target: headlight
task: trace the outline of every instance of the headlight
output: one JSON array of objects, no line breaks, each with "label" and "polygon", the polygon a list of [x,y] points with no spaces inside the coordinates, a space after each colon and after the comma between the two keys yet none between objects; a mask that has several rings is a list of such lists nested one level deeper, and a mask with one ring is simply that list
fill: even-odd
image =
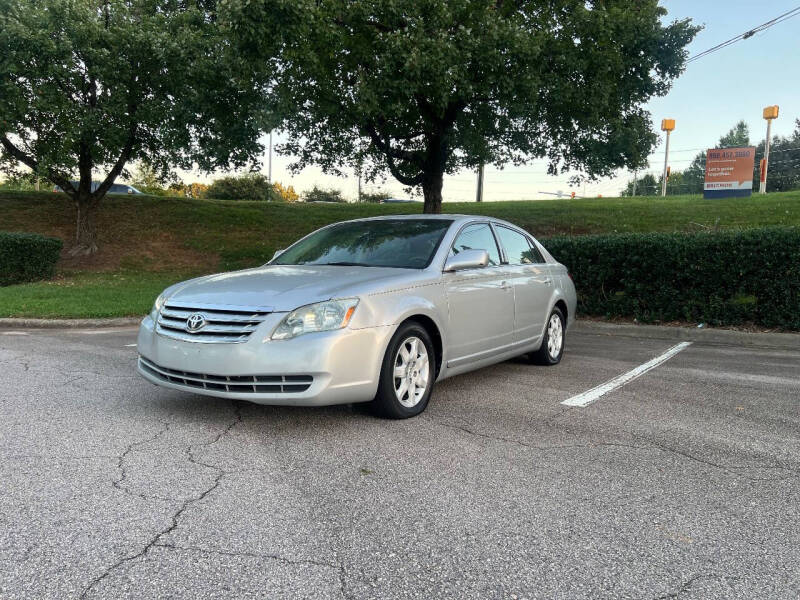
[{"label": "headlight", "polygon": [[164,292],[157,297],[151,310],[151,315],[157,315],[163,307],[166,299]]},{"label": "headlight", "polygon": [[288,314],[280,323],[271,336],[272,340],[290,339],[308,333],[333,330],[346,327],[349,323],[358,303],[358,299],[341,299],[322,302],[301,307]]}]

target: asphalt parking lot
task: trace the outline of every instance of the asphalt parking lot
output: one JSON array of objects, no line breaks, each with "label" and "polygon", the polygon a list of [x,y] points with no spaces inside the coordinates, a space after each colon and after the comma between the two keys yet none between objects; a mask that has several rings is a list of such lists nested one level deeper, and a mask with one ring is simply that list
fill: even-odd
[{"label": "asphalt parking lot", "polygon": [[668,351],[675,341],[573,333],[562,365],[547,369],[514,361],[441,382],[427,411],[419,418],[400,422],[375,419],[359,407],[312,409],[263,407],[159,389],[135,375],[134,329],[109,331],[0,331],[0,592],[2,598],[604,598],[798,598],[800,584],[800,352],[693,344],[653,369],[583,407],[561,404]]}]

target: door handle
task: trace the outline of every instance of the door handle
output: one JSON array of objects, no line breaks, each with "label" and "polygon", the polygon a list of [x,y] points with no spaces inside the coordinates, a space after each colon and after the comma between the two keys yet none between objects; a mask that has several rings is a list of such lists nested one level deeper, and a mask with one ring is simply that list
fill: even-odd
[{"label": "door handle", "polygon": [[544,283],[549,286],[552,284],[552,279],[548,278],[544,280]]},{"label": "door handle", "polygon": [[506,289],[510,288],[510,286],[507,281],[502,281],[500,285],[500,286],[502,289]]}]

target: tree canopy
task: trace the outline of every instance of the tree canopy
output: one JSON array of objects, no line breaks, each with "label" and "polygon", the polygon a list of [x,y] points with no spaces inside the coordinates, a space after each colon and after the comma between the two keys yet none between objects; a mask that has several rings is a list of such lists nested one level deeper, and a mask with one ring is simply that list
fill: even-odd
[{"label": "tree canopy", "polygon": [[[172,168],[198,168],[206,170],[250,164],[264,151],[257,138],[266,126],[262,93],[240,71],[218,23],[214,1],[208,0],[0,0],[0,145],[6,155],[60,186],[78,206],[78,224],[75,251],[92,252],[97,248],[93,214],[99,202],[129,161],[143,159],[158,173],[165,174]],[[92,176],[99,177],[100,187],[92,191]],[[71,184],[76,172],[80,183]]]},{"label": "tree canopy", "polygon": [[615,169],[643,167],[657,138],[643,104],[654,96],[664,95],[684,67],[686,47],[699,29],[686,20],[662,23],[666,13],[656,0],[610,0],[586,2],[582,0],[496,0],[296,0],[229,0],[230,17],[242,57],[262,72],[273,96],[288,110],[281,126],[290,136],[282,151],[297,156],[296,169],[315,163],[331,174],[350,166],[361,171],[369,181],[389,173],[401,183],[424,191],[426,212],[439,212],[443,174],[484,164],[519,164],[534,158],[547,158],[551,174],[570,170],[591,178],[612,174]]}]

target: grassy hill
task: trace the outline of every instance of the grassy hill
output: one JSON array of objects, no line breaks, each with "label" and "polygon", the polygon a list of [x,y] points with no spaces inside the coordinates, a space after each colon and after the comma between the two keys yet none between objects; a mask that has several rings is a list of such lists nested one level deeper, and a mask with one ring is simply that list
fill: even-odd
[{"label": "grassy hill", "polygon": [[[93,257],[76,259],[66,256],[74,230],[74,209],[62,194],[0,192],[0,230],[38,232],[65,240],[65,251],[55,281],[0,288],[0,316],[62,316],[67,317],[137,315],[145,313],[155,295],[169,283],[194,275],[261,264],[270,258],[276,249],[285,247],[306,233],[331,222],[373,215],[414,213],[421,210],[421,205],[291,204],[197,200],[146,196],[116,196],[105,199],[98,216],[100,252]],[[614,232],[679,231],[744,228],[768,225],[800,225],[800,191],[741,199],[705,200],[697,196],[617,198],[476,203],[446,203],[443,210],[448,213],[484,214],[510,220],[542,238],[558,234],[573,235]]]}]

